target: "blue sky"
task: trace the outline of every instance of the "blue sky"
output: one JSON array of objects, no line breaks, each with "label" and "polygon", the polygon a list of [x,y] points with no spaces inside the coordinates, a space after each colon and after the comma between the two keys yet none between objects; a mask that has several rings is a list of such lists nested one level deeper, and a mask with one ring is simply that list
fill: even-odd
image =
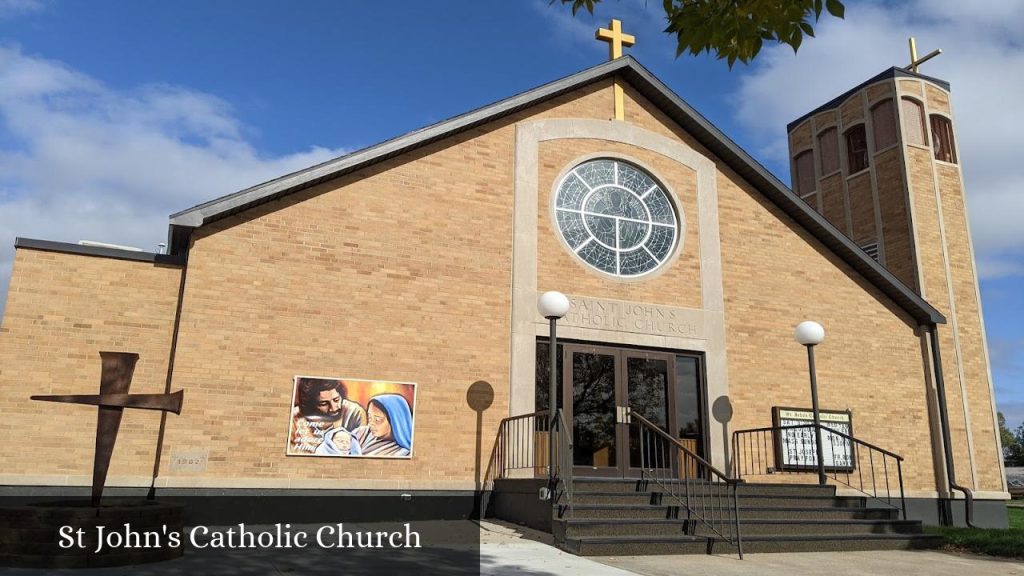
[{"label": "blue sky", "polygon": [[164,239],[170,213],[444,119],[584,69],[606,59],[606,46],[593,40],[594,28],[617,16],[639,40],[630,53],[787,183],[785,123],[892,65],[907,64],[906,37],[916,35],[922,54],[940,46],[946,52],[921,70],[950,81],[978,264],[994,379],[1000,408],[1014,426],[1024,421],[1024,228],[1017,223],[1024,211],[1024,163],[1019,162],[1020,126],[1010,114],[1024,98],[1024,51],[1015,25],[1024,20],[1024,4],[1016,0],[989,0],[983,9],[958,0],[848,1],[846,20],[825,19],[797,56],[787,47],[767,47],[756,64],[732,69],[708,56],[674,59],[674,40],[662,33],[661,1],[607,0],[593,18],[541,0],[496,3],[476,0],[431,2],[79,2],[48,0],[0,0],[0,302],[6,295],[15,235],[71,242],[87,239],[134,245],[151,250]]}]

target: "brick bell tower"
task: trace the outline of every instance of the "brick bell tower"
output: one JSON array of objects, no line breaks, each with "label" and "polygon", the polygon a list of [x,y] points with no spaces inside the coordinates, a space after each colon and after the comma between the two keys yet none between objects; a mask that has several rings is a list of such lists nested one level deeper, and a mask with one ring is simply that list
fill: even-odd
[{"label": "brick bell tower", "polygon": [[[977,276],[965,204],[965,195],[949,83],[917,73],[917,56],[912,47],[912,66],[890,68],[787,125],[794,192],[910,289],[921,295],[948,319],[937,328],[956,484],[972,489],[978,498],[997,498],[1006,491]],[[924,358],[931,402],[933,448],[940,498],[948,487],[932,359]],[[922,327],[921,338],[931,351],[929,327]],[[865,358],[865,369],[871,369],[871,358]]]}]

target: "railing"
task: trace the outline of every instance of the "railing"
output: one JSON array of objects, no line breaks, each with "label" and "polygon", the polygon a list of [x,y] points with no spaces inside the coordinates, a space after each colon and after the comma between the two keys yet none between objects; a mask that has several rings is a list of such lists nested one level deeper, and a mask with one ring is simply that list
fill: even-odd
[{"label": "railing", "polygon": [[551,423],[546,410],[503,419],[499,425],[498,435],[492,459],[494,478],[501,479],[515,477],[526,478],[547,477],[549,441]]},{"label": "railing", "polygon": [[[566,425],[564,412],[559,409],[553,422],[547,410],[506,418],[501,421],[488,472],[489,479],[526,478],[548,478],[548,465],[553,462],[552,481],[548,487],[552,502],[558,509],[558,517],[572,517],[574,511],[572,501],[573,480],[572,429]],[[554,433],[554,459],[549,459],[550,437]]]},{"label": "railing", "polygon": [[[567,425],[563,409],[559,409],[553,425],[553,429],[555,436],[555,465],[553,486],[550,487],[552,491],[552,500],[558,508],[558,514],[560,518],[574,518],[573,491],[573,472],[574,462],[572,440],[573,429]],[[557,491],[560,483],[562,489],[561,492]]]},{"label": "railing", "polygon": [[[907,519],[902,470],[902,456],[824,426],[820,426],[825,455],[825,474],[835,482],[858,491],[884,505],[900,511],[903,519]],[[789,426],[779,426],[735,431],[732,440],[732,452],[733,474],[735,478],[781,474],[818,474],[815,424]]]},{"label": "railing", "polygon": [[[630,457],[630,466],[639,466],[643,479],[655,482],[667,496],[679,504],[681,513],[686,514],[686,533],[693,534],[700,524],[725,541],[737,548],[739,557],[743,557],[737,494],[737,480],[730,478],[657,426],[636,412],[629,411],[629,420],[631,444]],[[709,550],[714,540],[709,539]]]}]

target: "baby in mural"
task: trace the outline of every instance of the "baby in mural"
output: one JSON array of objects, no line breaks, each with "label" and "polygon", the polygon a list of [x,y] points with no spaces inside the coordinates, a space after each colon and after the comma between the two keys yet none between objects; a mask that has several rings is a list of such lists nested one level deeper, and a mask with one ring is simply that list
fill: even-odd
[{"label": "baby in mural", "polygon": [[289,445],[289,453],[297,454],[306,453],[314,453],[326,435],[336,429],[353,430],[362,425],[366,420],[366,413],[362,406],[347,398],[347,388],[341,380],[332,379],[298,377],[296,381],[296,404],[293,409],[291,431]]},{"label": "baby in mural", "polygon": [[323,436],[323,442],[315,449],[315,454],[319,455],[336,456],[357,456],[362,455],[361,447],[358,441],[346,430],[341,428],[337,428],[326,431]]}]

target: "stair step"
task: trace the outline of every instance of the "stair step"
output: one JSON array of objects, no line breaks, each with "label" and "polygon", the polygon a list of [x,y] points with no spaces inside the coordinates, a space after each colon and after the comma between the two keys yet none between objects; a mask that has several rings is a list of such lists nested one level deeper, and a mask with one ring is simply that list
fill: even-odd
[{"label": "stair step", "polygon": [[[834,497],[838,488],[834,485],[821,486],[817,485],[776,483],[770,484],[739,483],[737,487],[737,493],[743,495],[757,495],[781,497],[797,496]],[[573,482],[574,492],[640,492],[665,491],[659,483],[652,480],[609,478],[575,478]],[[711,483],[701,480],[669,482],[682,491],[684,483],[689,483],[693,492],[698,493],[702,490],[715,490],[721,487],[721,483]]]},{"label": "stair step", "polygon": [[[740,509],[755,506],[768,506],[782,504],[791,507],[856,507],[864,505],[864,499],[856,497],[816,496],[799,495],[782,497],[757,494],[737,494],[737,503]],[[573,501],[580,504],[651,504],[680,505],[679,500],[652,487],[649,491],[620,492],[616,491],[574,491],[572,495]],[[727,505],[727,492],[723,491],[719,493],[704,494],[692,491],[689,495],[694,506]],[[686,492],[678,493],[679,499],[685,499]],[[702,498],[706,499],[703,503]]]},{"label": "stair step", "polygon": [[693,536],[679,535],[677,536],[653,537],[618,536],[569,538],[563,541],[561,547],[568,551],[581,556],[611,556],[667,554],[704,554],[708,552],[709,542],[707,538]]},{"label": "stair step", "polygon": [[[816,535],[859,534],[863,535],[882,534],[922,534],[921,522],[914,521],[857,519],[835,520],[770,520],[742,520],[741,529],[743,537],[765,535]],[[556,530],[559,536],[569,538],[628,535],[643,536],[662,536],[685,535],[686,521],[676,519],[593,518],[589,519],[574,519],[556,522]],[[695,522],[691,536],[715,536],[703,523]]]},{"label": "stair step", "polygon": [[574,514],[573,519],[580,518],[631,519],[670,519],[673,507],[639,504],[575,504],[571,510],[565,510],[565,515]]},{"label": "stair step", "polygon": [[[913,521],[878,519],[749,519],[741,518],[741,532],[744,538],[748,536],[783,536],[787,535],[800,536],[863,535],[885,535],[889,534],[902,535],[923,534],[923,529],[920,521]],[[698,522],[694,535],[711,535],[710,531]]]},{"label": "stair step", "polygon": [[898,519],[899,512],[893,509],[867,508],[857,506],[849,507],[824,507],[816,508],[804,506],[782,506],[753,506],[743,507],[739,510],[741,521],[752,520],[816,519],[863,519],[894,520]]},{"label": "stair step", "polygon": [[[898,534],[874,534],[866,535],[855,534],[851,535],[754,536],[742,538],[744,553],[871,550],[890,549],[918,549],[939,547],[943,542],[942,537],[930,535]],[[694,536],[681,535],[657,537],[637,536],[612,536],[567,538],[561,546],[568,551],[585,556],[691,554],[702,554],[710,551],[716,553],[728,554],[736,552],[736,547],[720,539],[716,540]]]}]

